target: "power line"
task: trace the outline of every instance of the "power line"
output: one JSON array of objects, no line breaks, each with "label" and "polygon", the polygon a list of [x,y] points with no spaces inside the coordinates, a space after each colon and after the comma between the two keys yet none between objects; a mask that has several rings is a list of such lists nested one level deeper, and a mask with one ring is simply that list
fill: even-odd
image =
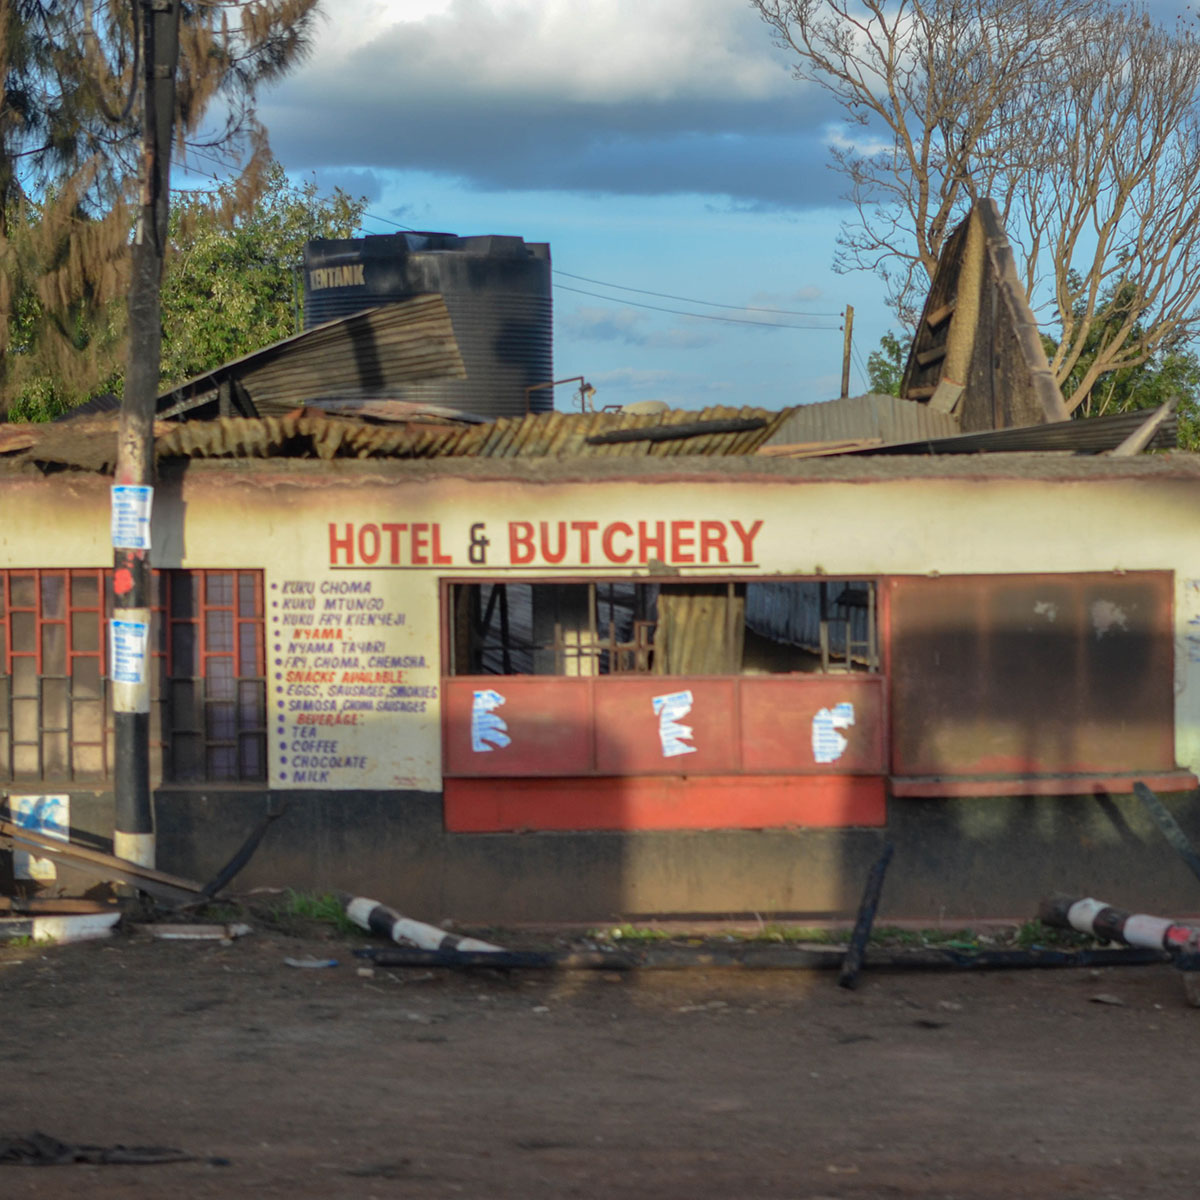
[{"label": "power line", "polygon": [[[833,326],[778,323],[700,313],[692,313],[608,296],[556,283],[556,288],[618,304],[676,315],[772,328],[830,330],[837,328]],[[745,311],[765,312],[802,317],[841,318],[843,313],[804,313],[795,311],[731,305],[656,292],[597,281],[554,268],[553,274],[632,292],[709,306]],[[411,227],[364,209],[363,217],[383,222],[409,232],[419,232]],[[219,184],[225,182],[217,175],[195,168],[185,161],[177,165],[190,173],[210,179]],[[283,188],[292,195],[304,196],[304,191],[288,182]],[[220,165],[220,159],[192,148],[190,152]]]},{"label": "power line", "polygon": [[825,325],[803,325],[760,321],[701,313],[694,313],[612,297],[556,283],[556,290],[563,290],[596,298],[624,306],[631,306],[654,311],[700,319],[706,319],[720,322],[753,325],[763,327],[799,330],[809,329],[813,330],[834,331],[838,327]]},{"label": "power line", "polygon": [[749,311],[808,317],[843,317],[843,312],[802,312],[791,310],[783,310],[744,305],[733,305],[664,293],[601,281],[553,268],[554,274],[610,288],[700,305],[725,308],[741,311]]},{"label": "power line", "polygon": [[865,391],[870,389],[870,382],[869,373],[865,365],[861,354],[857,346],[852,341],[851,346],[851,352],[863,385]]}]

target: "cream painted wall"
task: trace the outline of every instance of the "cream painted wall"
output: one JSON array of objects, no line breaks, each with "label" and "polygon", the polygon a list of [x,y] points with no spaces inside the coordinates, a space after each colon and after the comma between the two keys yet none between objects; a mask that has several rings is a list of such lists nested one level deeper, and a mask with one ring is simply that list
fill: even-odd
[{"label": "cream painted wall", "polygon": [[[536,539],[544,520],[555,548],[559,522],[596,522],[588,534],[591,562],[582,562],[583,530],[570,530],[563,560],[551,565],[539,556],[513,573],[526,577],[646,574],[644,567],[603,562],[602,531],[615,524],[610,544],[617,554],[636,547],[638,523],[665,523],[665,558],[671,559],[670,522],[676,522],[678,556],[698,555],[699,522],[710,522],[710,559],[720,538],[730,562],[680,566],[682,575],[1018,573],[1157,569],[1176,572],[1176,747],[1180,765],[1200,769],[1200,488],[1187,482],[1138,480],[1089,482],[918,480],[863,483],[789,482],[539,484],[450,480],[417,482],[263,474],[262,478],[206,470],[190,472],[181,488],[165,485],[156,494],[153,561],[160,567],[257,567],[265,570],[272,717],[272,786],[440,788],[439,684],[439,578],[492,575],[510,568],[509,522],[529,523]],[[109,565],[107,479],[65,475],[0,483],[0,565],[7,567]],[[384,687],[386,693],[352,725],[302,724],[292,701],[336,699],[339,713],[347,696],[329,697],[329,688],[349,686]],[[406,701],[424,711],[377,711],[393,688],[433,689]],[[288,694],[288,689],[313,685],[287,674],[334,670],[316,698]],[[354,562],[339,550],[331,564],[330,521],[340,539],[353,526]],[[325,602],[356,598],[377,605],[370,613],[339,612]],[[323,627],[339,653],[319,654],[305,630]],[[382,683],[343,684],[344,671],[382,673]],[[387,615],[393,624],[349,625],[347,617]],[[486,562],[471,562],[470,546],[486,536]],[[379,558],[370,566],[359,562],[359,550],[373,551],[378,537]],[[313,609],[285,609],[282,601],[312,598]],[[321,589],[347,584],[367,589],[342,596]],[[427,561],[413,563],[413,525],[423,525],[415,551]],[[368,667],[370,660],[410,660],[403,666]],[[286,624],[282,618],[308,615],[315,624]],[[317,658],[343,660],[338,667],[316,667]],[[297,757],[337,765],[296,765]],[[312,585],[312,592],[292,593],[293,584]]]}]

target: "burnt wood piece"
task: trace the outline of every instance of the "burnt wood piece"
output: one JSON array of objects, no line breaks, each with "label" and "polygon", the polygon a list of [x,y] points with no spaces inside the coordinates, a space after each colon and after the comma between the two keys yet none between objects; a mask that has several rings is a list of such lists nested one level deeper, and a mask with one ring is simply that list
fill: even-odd
[{"label": "burnt wood piece", "polygon": [[852,989],[856,987],[879,902],[886,872],[894,852],[894,843],[887,842],[879,857],[869,870],[856,921],[841,968],[838,980],[839,987]]},{"label": "burnt wood piece", "polygon": [[[638,951],[491,952],[452,952],[381,948],[356,949],[355,956],[374,962],[378,967],[479,969],[590,970],[621,972],[644,970],[778,969],[805,970],[841,968],[845,953],[839,948],[798,949],[781,946],[748,946],[739,948],[662,947]],[[863,965],[871,969],[888,971],[1028,969],[1162,964],[1170,960],[1163,951],[1140,948],[1071,951],[1043,948],[970,952],[946,948],[929,948],[919,951],[875,951]]]},{"label": "burnt wood piece", "polygon": [[937,308],[926,317],[926,325],[931,332],[947,321],[954,313],[956,306],[956,298],[952,298],[946,303]]},{"label": "burnt wood piece", "polygon": [[145,1165],[196,1161],[196,1156],[175,1148],[155,1146],[108,1146],[67,1143],[37,1130],[25,1136],[0,1135],[0,1165],[50,1166],[83,1163],[98,1165]]},{"label": "burnt wood piece", "polygon": [[1177,852],[1195,876],[1200,880],[1200,857],[1179,824],[1153,791],[1140,780],[1133,784],[1135,794],[1154,820],[1169,843]]},{"label": "burnt wood piece", "polygon": [[909,388],[906,394],[906,398],[914,401],[927,400],[932,397],[937,388],[933,385],[920,385]]},{"label": "burnt wood piece", "polygon": [[657,442],[682,439],[713,434],[749,432],[763,428],[768,424],[765,418],[755,417],[751,418],[734,418],[614,430],[589,436],[585,440],[586,445],[604,445],[645,441]]},{"label": "burnt wood piece", "polygon": [[223,890],[245,867],[253,855],[270,825],[286,811],[286,803],[277,809],[269,807],[267,812],[242,845],[225,865],[202,889],[203,897],[210,899]]},{"label": "burnt wood piece", "polygon": [[192,903],[206,898],[201,884],[131,862],[113,855],[47,837],[19,827],[9,821],[0,819],[0,838],[24,848],[35,847],[39,856],[91,875],[100,880],[122,882],[170,903]]},{"label": "burnt wood piece", "polygon": [[946,357],[947,349],[945,345],[933,347],[917,353],[916,357],[919,365],[923,366],[927,366],[940,361]]}]

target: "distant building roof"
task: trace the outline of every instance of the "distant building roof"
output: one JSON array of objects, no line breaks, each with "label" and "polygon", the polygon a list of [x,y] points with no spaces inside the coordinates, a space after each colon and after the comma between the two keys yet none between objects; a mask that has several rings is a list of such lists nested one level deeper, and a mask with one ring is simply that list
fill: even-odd
[{"label": "distant building roof", "polygon": [[765,444],[767,448],[795,447],[798,452],[828,444],[845,445],[870,442],[881,444],[916,442],[924,439],[948,437],[960,433],[958,420],[950,414],[933,410],[926,405],[885,394],[868,394],[860,396],[800,406],[793,409]]}]

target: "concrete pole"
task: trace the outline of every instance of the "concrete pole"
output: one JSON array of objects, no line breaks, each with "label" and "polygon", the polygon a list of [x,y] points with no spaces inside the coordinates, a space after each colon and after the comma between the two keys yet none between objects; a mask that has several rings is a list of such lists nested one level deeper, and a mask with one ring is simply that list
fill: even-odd
[{"label": "concrete pole", "polygon": [[114,552],[113,613],[110,629],[110,673],[114,714],[115,776],[114,854],[149,868],[156,864],[149,763],[150,680],[153,645],[151,618],[150,514],[154,480],[153,422],[161,358],[160,293],[169,215],[169,171],[174,111],[175,73],[178,56],[179,0],[136,0],[142,43],[144,71],[144,147],[140,197],[133,243],[129,303],[129,355],[118,433],[118,451],[112,498],[112,528]]}]

